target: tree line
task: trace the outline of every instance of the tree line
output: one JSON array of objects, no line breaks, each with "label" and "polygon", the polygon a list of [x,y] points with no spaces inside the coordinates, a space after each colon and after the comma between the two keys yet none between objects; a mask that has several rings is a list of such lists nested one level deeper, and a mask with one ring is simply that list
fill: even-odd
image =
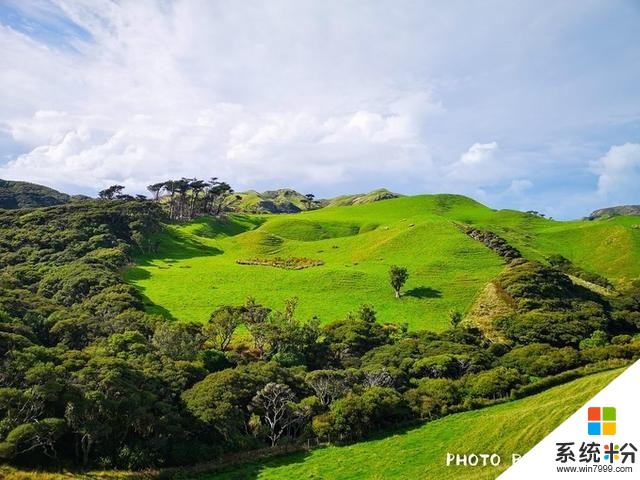
[{"label": "tree line", "polygon": [[[146,187],[150,193],[152,201],[159,202],[165,199],[170,220],[189,220],[201,214],[219,215],[223,212],[226,204],[230,200],[240,198],[233,196],[234,191],[229,184],[214,177],[207,181],[195,178],[183,178],[155,183]],[[112,185],[98,192],[99,199],[110,200],[144,200],[148,198],[143,195],[130,195],[123,192],[125,187],[121,185]]]},{"label": "tree line", "polygon": [[[206,181],[195,178],[183,178],[168,180],[148,185],[147,189],[151,195],[150,199],[165,206],[170,219],[176,221],[185,221],[190,220],[200,215],[211,215],[218,216],[223,214],[226,210],[233,209],[234,202],[241,199],[227,182],[221,181],[215,176]],[[122,200],[126,201],[139,200],[148,200],[147,196],[139,194],[135,195],[124,193],[125,186],[114,184],[98,192],[98,197],[103,200]],[[308,193],[301,198],[301,202],[309,211],[317,207],[314,194]]]}]

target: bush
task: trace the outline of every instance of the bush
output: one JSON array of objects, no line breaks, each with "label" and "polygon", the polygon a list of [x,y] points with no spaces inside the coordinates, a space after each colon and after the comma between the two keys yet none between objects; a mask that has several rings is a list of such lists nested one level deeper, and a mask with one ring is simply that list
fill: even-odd
[{"label": "bush", "polygon": [[392,388],[380,387],[367,388],[361,396],[350,391],[346,396],[334,401],[331,405],[330,410],[327,414],[318,416],[313,421],[313,428],[315,433],[320,436],[334,435],[346,437],[350,439],[358,439],[375,430],[387,427],[410,417],[410,410],[407,403],[399,393]]},{"label": "bush", "polygon": [[224,353],[218,350],[212,349],[208,349],[206,350],[201,350],[198,354],[198,360],[202,361],[204,368],[211,373],[223,370],[229,368],[233,366],[232,362],[228,359]]},{"label": "bush", "polygon": [[606,332],[602,330],[595,330],[589,338],[582,340],[579,345],[581,350],[589,348],[602,347],[608,344],[608,336]]},{"label": "bush", "polygon": [[475,398],[497,399],[509,396],[512,389],[522,384],[526,383],[526,379],[514,368],[497,367],[488,371],[475,374],[469,375],[464,378],[465,386],[469,396]]},{"label": "bush", "polygon": [[506,354],[500,359],[499,364],[505,367],[517,369],[520,372],[529,375],[541,377],[558,373],[562,371],[574,368],[581,364],[581,360],[579,352],[571,347],[557,348],[551,346],[547,344],[539,344],[537,343],[515,348]]},{"label": "bush", "polygon": [[462,402],[463,397],[463,393],[459,382],[448,379],[423,379],[418,382],[416,388],[408,390],[404,395],[413,411],[421,418],[427,418],[432,419],[448,413],[450,407],[454,406]]}]

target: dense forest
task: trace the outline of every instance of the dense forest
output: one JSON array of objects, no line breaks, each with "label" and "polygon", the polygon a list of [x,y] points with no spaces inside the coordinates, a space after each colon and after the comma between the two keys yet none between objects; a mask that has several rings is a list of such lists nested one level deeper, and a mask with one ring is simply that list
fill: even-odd
[{"label": "dense forest", "polygon": [[631,285],[624,292],[603,296],[572,282],[560,260],[544,265],[523,259],[501,239],[472,229],[467,233],[505,253],[506,268],[496,282],[515,312],[496,321],[497,337],[489,338],[479,329],[463,322],[459,312],[451,312],[451,328],[443,332],[415,331],[378,319],[373,305],[354,305],[353,314],[322,325],[317,318],[299,318],[294,297],[273,311],[249,297],[244,304],[217,308],[206,324],[178,323],[145,312],[142,294],[122,281],[120,272],[140,254],[154,248],[154,238],[166,223],[204,214],[223,214],[222,197],[230,193],[230,186],[216,180],[198,189],[193,183],[153,185],[154,200],[123,196],[120,190],[102,191],[101,199],[44,208],[0,211],[0,459],[18,466],[89,467],[140,469],[152,466],[182,465],[216,458],[226,452],[255,449],[319,438],[341,441],[357,440],[382,429],[412,421],[427,421],[452,413],[524,396],[595,370],[618,366],[640,356],[640,285]]}]

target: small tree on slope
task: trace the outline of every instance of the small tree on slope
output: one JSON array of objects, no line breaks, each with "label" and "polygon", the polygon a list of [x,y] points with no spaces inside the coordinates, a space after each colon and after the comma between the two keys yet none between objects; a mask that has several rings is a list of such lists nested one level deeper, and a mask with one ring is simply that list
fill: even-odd
[{"label": "small tree on slope", "polygon": [[390,282],[395,292],[395,297],[400,299],[400,293],[401,289],[407,281],[409,275],[407,269],[404,267],[394,265],[389,269]]}]

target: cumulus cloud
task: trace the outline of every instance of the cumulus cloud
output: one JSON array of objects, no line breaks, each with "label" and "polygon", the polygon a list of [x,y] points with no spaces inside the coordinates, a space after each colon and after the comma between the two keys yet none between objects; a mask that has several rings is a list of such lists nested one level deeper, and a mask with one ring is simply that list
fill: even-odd
[{"label": "cumulus cloud", "polygon": [[535,185],[530,180],[524,179],[516,179],[512,180],[507,191],[507,192],[512,193],[516,195],[523,195]]},{"label": "cumulus cloud", "polygon": [[598,194],[606,198],[631,202],[632,201],[638,202],[638,187],[640,184],[640,144],[636,143],[627,143],[622,145],[612,146],[607,153],[592,164],[592,169],[598,176]]},{"label": "cumulus cloud", "polygon": [[[205,1],[168,3],[142,2],[107,3],[61,2],[56,5],[70,21],[87,32],[86,38],[72,38],[73,50],[43,44],[11,28],[2,27],[0,34],[12,48],[4,60],[8,68],[0,76],[0,88],[16,91],[2,113],[6,128],[23,151],[0,168],[0,177],[27,179],[57,185],[95,188],[115,181],[139,190],[149,181],[174,175],[220,176],[242,187],[276,184],[306,184],[352,182],[394,164],[419,171],[427,156],[419,133],[424,117],[442,110],[426,85],[390,86],[383,82],[362,78],[358,69],[348,69],[341,78],[343,85],[333,85],[330,77],[320,89],[317,81],[323,68],[331,71],[329,58],[294,69],[278,55],[298,55],[288,39],[274,34],[282,19],[272,16],[280,9],[254,5],[218,11]],[[41,80],[62,67],[66,70],[52,85]],[[24,58],[43,60],[40,68],[25,65]],[[216,30],[202,20],[203,11],[217,26]],[[300,44],[298,48],[309,53],[311,46]],[[280,7],[299,11],[293,3]],[[250,33],[244,19],[257,29]],[[24,82],[19,82],[15,73],[24,74]]]},{"label": "cumulus cloud", "polygon": [[[554,175],[583,178],[591,160],[601,154],[603,146],[590,143],[594,132],[605,139],[612,122],[619,133],[638,115],[640,67],[629,59],[639,51],[633,11],[622,6],[615,13],[631,23],[616,27],[606,59],[592,55],[602,42],[591,30],[610,10],[599,2],[561,3],[542,11],[536,2],[500,2],[489,8],[484,2],[440,5],[422,2],[400,9],[392,2],[319,2],[273,1],[215,2],[191,0],[116,2],[108,0],[40,0],[33,2],[6,0],[0,12],[0,177],[38,181],[73,192],[92,192],[115,181],[141,193],[147,183],[174,176],[219,176],[238,189],[286,186],[309,189],[322,196],[386,186],[407,193],[446,191],[482,196],[485,201],[507,207],[554,183]],[[610,165],[602,175],[602,191],[610,190],[608,177],[617,176]],[[620,145],[629,140],[624,138],[606,143]],[[568,144],[558,150],[558,137]],[[596,31],[612,31],[599,23]]]},{"label": "cumulus cloud", "polygon": [[495,151],[497,150],[498,146],[497,142],[493,141],[493,142],[481,144],[482,143],[475,143],[464,153],[460,156],[460,163],[466,165],[472,165],[484,163],[492,158]]},{"label": "cumulus cloud", "polygon": [[496,141],[484,143],[477,142],[473,144],[464,152],[459,157],[455,162],[443,165],[443,178],[451,185],[458,183],[459,184],[476,188],[493,185],[504,181],[506,177],[510,177],[513,173],[508,171],[508,169],[502,167],[502,160],[496,153],[499,147]]}]

